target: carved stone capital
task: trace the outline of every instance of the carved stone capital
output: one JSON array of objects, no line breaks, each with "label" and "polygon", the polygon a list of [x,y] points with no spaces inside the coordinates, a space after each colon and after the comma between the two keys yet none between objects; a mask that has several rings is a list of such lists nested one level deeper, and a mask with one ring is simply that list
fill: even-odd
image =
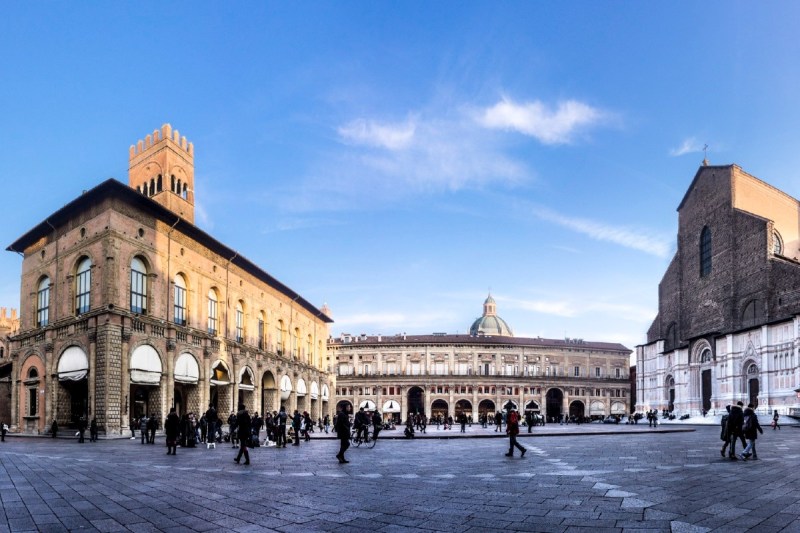
[{"label": "carved stone capital", "polygon": [[176,343],[171,339],[167,341],[166,347],[168,351],[174,351],[176,348]]},{"label": "carved stone capital", "polygon": [[124,330],[122,333],[121,337],[123,342],[129,342],[131,338],[131,334],[130,330]]},{"label": "carved stone capital", "polygon": [[96,330],[92,330],[88,332],[88,340],[91,342],[96,342],[97,338],[97,334]]}]

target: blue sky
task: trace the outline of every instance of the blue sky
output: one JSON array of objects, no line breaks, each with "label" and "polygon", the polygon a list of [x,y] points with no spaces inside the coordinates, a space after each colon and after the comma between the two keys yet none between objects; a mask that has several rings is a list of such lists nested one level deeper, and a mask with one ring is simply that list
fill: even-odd
[{"label": "blue sky", "polygon": [[[75,196],[111,176],[127,183],[128,146],[167,121],[195,144],[197,224],[318,305],[327,302],[333,313],[332,334],[463,333],[480,313],[489,289],[516,335],[640,344],[656,312],[658,283],[675,249],[677,206],[703,158],[704,143],[712,164],[734,163],[797,198],[800,136],[798,7],[797,3],[675,2],[466,3],[462,2],[192,3],[19,3],[6,4],[0,24],[0,179],[3,183],[4,247]],[[20,256],[7,251],[0,256],[0,306],[19,307]]]}]

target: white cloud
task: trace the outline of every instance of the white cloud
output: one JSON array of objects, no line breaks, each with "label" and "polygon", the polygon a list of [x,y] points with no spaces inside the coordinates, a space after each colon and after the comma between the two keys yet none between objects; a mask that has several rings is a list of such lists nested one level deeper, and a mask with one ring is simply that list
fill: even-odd
[{"label": "white cloud", "polygon": [[361,119],[354,120],[338,128],[338,133],[341,139],[347,142],[392,150],[392,151],[405,149],[412,143],[416,128],[415,118],[409,118],[406,122],[398,124],[380,123],[373,120]]},{"label": "white cloud", "polygon": [[663,258],[667,257],[671,248],[671,240],[662,236],[653,235],[647,232],[624,227],[618,227],[592,220],[562,215],[551,210],[543,208],[532,207],[531,211],[536,217],[559,225],[586,235],[593,239],[613,243]]},{"label": "white cloud", "polygon": [[670,150],[670,156],[676,157],[691,153],[698,153],[703,151],[704,146],[699,143],[694,136],[684,139],[680,146],[677,147]]},{"label": "white cloud", "polygon": [[484,110],[478,117],[478,122],[486,128],[512,130],[534,138],[545,144],[566,144],[570,143],[575,134],[582,130],[599,123],[609,115],[584,103],[573,100],[559,102],[555,109],[549,108],[542,102],[537,100],[526,103],[516,103],[504,97],[500,102]]}]

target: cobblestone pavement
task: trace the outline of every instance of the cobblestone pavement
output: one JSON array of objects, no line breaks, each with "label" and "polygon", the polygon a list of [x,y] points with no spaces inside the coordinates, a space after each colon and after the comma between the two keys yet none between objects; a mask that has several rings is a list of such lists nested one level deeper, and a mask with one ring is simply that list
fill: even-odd
[{"label": "cobblestone pavement", "polygon": [[390,531],[413,530],[452,531],[711,531],[800,531],[800,429],[767,430],[758,443],[760,461],[732,461],[720,458],[717,428],[699,427],[694,432],[576,436],[568,435],[546,438],[522,436],[520,442],[529,449],[525,457],[505,457],[507,442],[501,439],[397,440],[380,441],[374,449],[350,449],[348,465],[336,463],[337,441],[322,439],[296,447],[254,449],[251,466],[233,464],[234,450],[229,447],[180,449],[177,456],[166,456],[163,442],[142,446],[138,440],[114,440],[81,444],[67,440],[10,438],[0,445],[0,530],[199,531]]}]

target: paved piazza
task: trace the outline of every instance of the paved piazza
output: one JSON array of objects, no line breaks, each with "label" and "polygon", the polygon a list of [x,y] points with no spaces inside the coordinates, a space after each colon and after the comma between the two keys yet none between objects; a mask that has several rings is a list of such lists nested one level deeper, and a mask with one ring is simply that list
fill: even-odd
[{"label": "paved piazza", "polygon": [[[155,445],[141,445],[138,440],[115,440],[81,444],[67,439],[11,438],[0,445],[0,494],[4,510],[0,527],[3,531],[59,531],[80,529],[106,531],[381,531],[422,530],[445,531],[726,531],[800,531],[800,430],[788,427],[776,432],[768,428],[758,442],[760,461],[735,462],[720,458],[717,428],[700,426],[693,432],[630,434],[631,426],[619,426],[617,434],[575,435],[576,427],[548,426],[547,431],[558,435],[520,438],[529,451],[524,458],[505,458],[507,440],[487,438],[384,440],[373,449],[350,449],[350,464],[340,466],[334,458],[338,442],[323,439],[287,449],[259,448],[252,451],[252,466],[234,465],[231,447],[179,449],[177,456],[166,456],[162,436]],[[599,431],[611,428],[594,425],[580,428]]]}]

